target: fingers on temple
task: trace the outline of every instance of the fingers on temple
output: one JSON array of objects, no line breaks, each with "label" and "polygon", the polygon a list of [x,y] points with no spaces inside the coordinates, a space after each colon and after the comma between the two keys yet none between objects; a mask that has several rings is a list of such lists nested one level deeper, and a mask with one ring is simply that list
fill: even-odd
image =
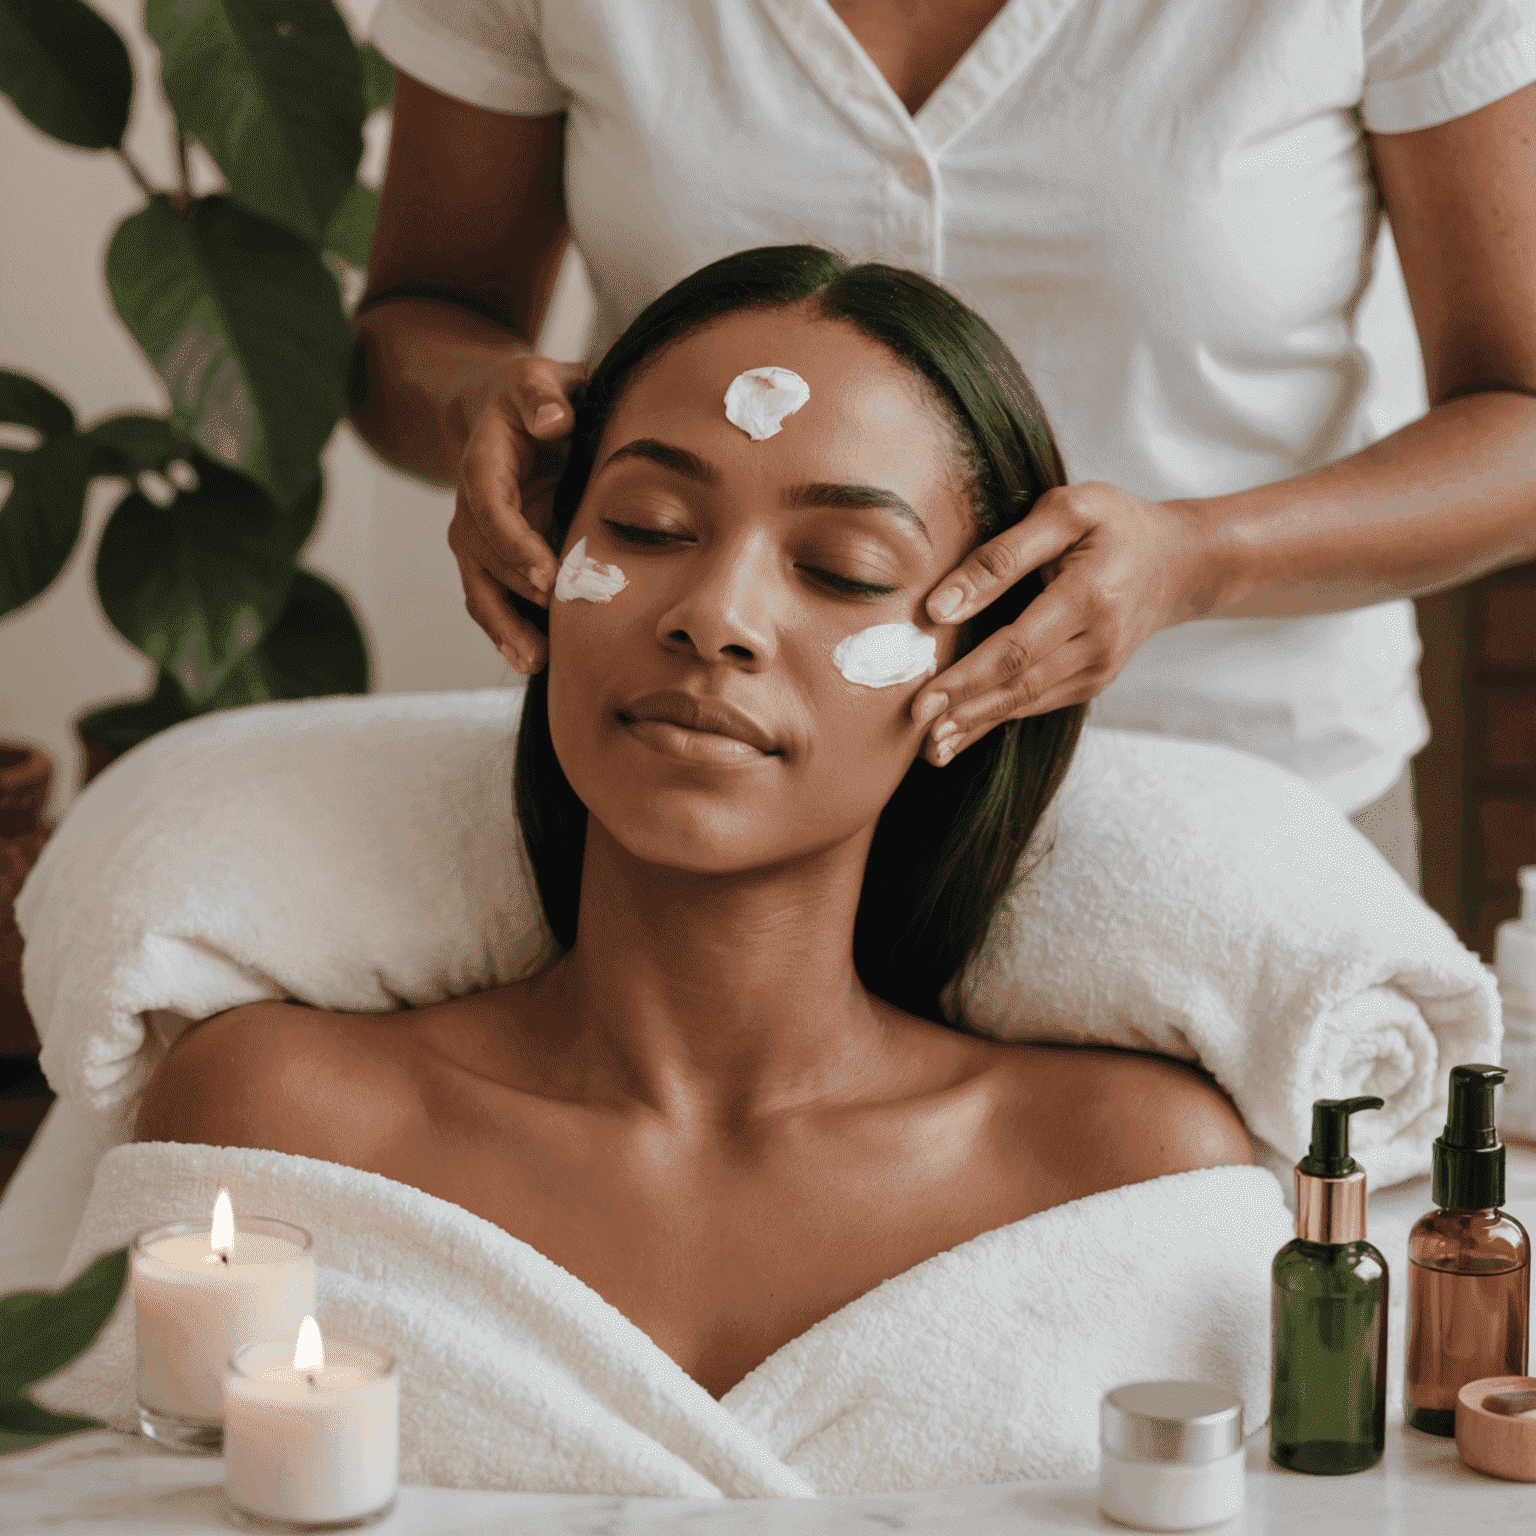
[{"label": "fingers on temple", "polygon": [[1112,680],[1113,672],[1103,666],[1101,649],[1085,634],[1058,647],[1037,664],[1010,676],[1006,682],[981,692],[946,712],[935,722],[934,731],[951,722],[956,729],[937,740],[930,731],[929,760],[934,760],[933,748],[952,747],[951,757],[993,725],[1011,719],[1042,714],[1093,698]]},{"label": "fingers on temple", "polygon": [[546,653],[546,638],[513,608],[503,587],[473,560],[459,556],[458,560],[465,596],[466,611],[486,633],[511,665],[526,675],[542,667]]},{"label": "fingers on temple", "polygon": [[[1057,497],[1057,491],[1048,491],[1039,499],[1029,517],[999,533],[972,551],[950,576],[938,583],[929,598],[929,613],[936,622],[956,622],[977,612],[1030,572],[1058,559],[1081,538],[1085,528],[1069,503]],[[939,611],[935,608],[939,598],[952,588],[962,593],[962,602],[951,610]]]},{"label": "fingers on temple", "polygon": [[461,489],[448,531],[448,544],[461,565],[470,564],[485,571],[504,586],[527,594],[524,572],[525,559],[520,558],[515,546],[511,555],[505,552],[504,543],[493,543],[475,512],[474,502]]},{"label": "fingers on temple", "polygon": [[499,580],[526,596],[543,596],[554,582],[555,560],[543,535],[530,526],[524,514],[519,477],[521,466],[509,433],[483,434],[466,449],[462,465],[454,521],[450,526],[450,544],[454,544],[453,529],[459,523],[466,545]]},{"label": "fingers on temple", "polygon": [[988,636],[935,681],[953,705],[947,717],[956,717],[960,706],[973,704],[1001,689],[1018,691],[1035,688],[1042,668],[1065,647],[1087,635],[1083,608],[1068,595],[1045,590],[1018,620]]},{"label": "fingers on temple", "polygon": [[522,632],[530,627],[511,605],[504,587],[475,560],[455,550],[465,596],[465,607],[470,616],[499,648],[511,647],[515,652],[522,649]]}]

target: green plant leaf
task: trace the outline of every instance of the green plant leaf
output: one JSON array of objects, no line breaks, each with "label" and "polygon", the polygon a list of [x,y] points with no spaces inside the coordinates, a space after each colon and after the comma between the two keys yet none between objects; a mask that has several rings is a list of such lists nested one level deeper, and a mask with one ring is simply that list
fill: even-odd
[{"label": "green plant leaf", "polygon": [[325,230],[323,248],[338,255],[355,267],[366,268],[379,201],[378,193],[359,182],[355,182],[338,206]]},{"label": "green plant leaf", "polygon": [[147,470],[163,471],[172,460],[192,461],[198,454],[193,442],[166,418],[129,414],[102,421],[83,434],[90,446],[92,475],[124,476],[130,479]]},{"label": "green plant leaf", "polygon": [[106,257],[107,279],[119,314],[166,384],[174,403],[172,422],[214,458],[241,470],[266,487],[281,504],[290,504],[312,483],[321,451],[345,408],[345,384],[352,337],[334,279],[317,252],[295,235],[219,196],[197,199],[186,222],[178,218],[167,198],[159,196],[117,228]]},{"label": "green plant leaf", "polygon": [[365,110],[370,113],[381,108],[391,107],[393,103],[395,71],[393,65],[371,44],[363,44],[358,49],[362,75],[362,85]]},{"label": "green plant leaf", "polygon": [[118,1304],[128,1274],[126,1248],[102,1256],[64,1289],[54,1292],[19,1292],[0,1298],[0,1450],[16,1448],[84,1428],[99,1427],[97,1421],[51,1414],[26,1398],[24,1388],[55,1373],[90,1347]]},{"label": "green plant leaf", "polygon": [[105,1427],[98,1421],[69,1415],[56,1415],[22,1398],[7,1402],[0,1402],[0,1454],[27,1449],[66,1434]]},{"label": "green plant leaf", "polygon": [[312,572],[297,570],[289,602],[279,622],[258,647],[237,662],[216,695],[215,707],[234,707],[258,702],[367,691],[369,683],[367,651],[362,631],[345,598],[337,589]]},{"label": "green plant leaf", "polygon": [[120,148],[131,106],[135,78],[126,46],[114,27],[82,0],[0,0],[0,87],[26,119],[44,133],[69,145],[92,150]]},{"label": "green plant leaf", "polygon": [[0,510],[0,617],[15,611],[45,591],[64,568],[79,538],[90,477],[89,456],[82,438],[72,435],[51,440],[5,466],[13,480]]},{"label": "green plant leaf", "polygon": [[36,379],[25,375],[0,369],[0,422],[31,427],[47,438],[74,432],[76,424],[73,410],[64,400]]},{"label": "green plant leaf", "polygon": [[16,610],[46,590],[64,567],[79,537],[90,478],[89,451],[84,439],[75,433],[75,415],[67,403],[34,378],[0,370],[0,422],[36,430],[41,440],[34,449],[0,448],[0,470],[10,474],[12,483],[0,507],[0,616]]},{"label": "green plant leaf", "polygon": [[108,705],[86,713],[76,719],[75,728],[81,739],[99,741],[119,755],[133,748],[149,737],[193,717],[198,712],[190,706],[176,681],[164,672],[158,675],[156,690],[148,697]]},{"label": "green plant leaf", "polygon": [[353,180],[362,151],[363,66],[349,32],[332,0],[147,0],[146,25],[162,51],[162,82],[181,129],[201,142],[221,169],[236,201],[318,245],[326,223]]},{"label": "green plant leaf", "polygon": [[106,525],[97,553],[96,580],[102,608],[116,630],[176,680],[193,709],[208,706],[233,664],[262,640],[284,612],[294,575],[294,559],[315,524],[321,493],[319,480],[299,505],[285,513],[258,485],[200,455],[193,465],[200,479],[196,489],[180,492],[166,508],[135,491],[122,499]]},{"label": "green plant leaf", "polygon": [[262,702],[368,691],[369,666],[363,633],[345,598],[329,583],[310,572],[298,568],[283,615],[261,644],[238,660],[214,695],[200,707],[190,705],[176,680],[162,671],[152,696],[102,707],[77,718],[76,729],[81,738],[101,742],[121,755],[154,734],[194,717]]},{"label": "green plant leaf", "polygon": [[114,1310],[123,1291],[127,1270],[126,1248],[101,1257],[66,1288],[56,1292],[19,1292],[0,1298],[0,1452],[27,1448],[61,1435],[103,1426],[91,1419],[53,1413],[32,1402],[23,1389],[67,1365],[91,1345]]}]

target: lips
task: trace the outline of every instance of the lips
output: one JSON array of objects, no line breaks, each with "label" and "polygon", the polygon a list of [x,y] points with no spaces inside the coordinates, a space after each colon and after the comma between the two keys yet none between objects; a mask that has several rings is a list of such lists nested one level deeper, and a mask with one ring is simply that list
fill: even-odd
[{"label": "lips", "polygon": [[728,737],[747,744],[766,754],[778,755],[781,750],[767,731],[749,716],[717,697],[700,697],[678,690],[664,690],[645,695],[619,711],[620,718],[626,725],[640,719],[662,721],[690,730]]}]

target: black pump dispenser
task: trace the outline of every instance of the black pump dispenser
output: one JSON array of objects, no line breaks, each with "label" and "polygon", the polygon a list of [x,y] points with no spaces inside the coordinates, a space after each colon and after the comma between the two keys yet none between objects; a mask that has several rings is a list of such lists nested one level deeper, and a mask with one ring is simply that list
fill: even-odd
[{"label": "black pump dispenser", "polygon": [[1297,1236],[1277,1252],[1272,1268],[1272,1333],[1271,1460],[1293,1471],[1321,1474],[1352,1473],[1375,1465],[1384,1455],[1388,1281],[1386,1258],[1366,1240],[1366,1174],[1349,1152],[1350,1117],[1360,1110],[1382,1108],[1380,1096],[1314,1101],[1310,1150],[1295,1168]]},{"label": "black pump dispenser", "polygon": [[1502,1207],[1505,1195],[1505,1149],[1497,1134],[1494,1118],[1495,1087],[1508,1075],[1502,1066],[1474,1063],[1457,1065],[1450,1070],[1448,1116],[1444,1133],[1434,1141],[1432,1169],[1432,1199],[1438,1207],[1455,1210],[1485,1210]]},{"label": "black pump dispenser", "polygon": [[1344,1100],[1320,1099],[1314,1102],[1311,1141],[1308,1153],[1297,1166],[1298,1172],[1309,1177],[1343,1178],[1357,1171],[1358,1166],[1349,1152],[1349,1116],[1360,1110],[1381,1108],[1384,1102],[1380,1097],[1361,1096]]}]

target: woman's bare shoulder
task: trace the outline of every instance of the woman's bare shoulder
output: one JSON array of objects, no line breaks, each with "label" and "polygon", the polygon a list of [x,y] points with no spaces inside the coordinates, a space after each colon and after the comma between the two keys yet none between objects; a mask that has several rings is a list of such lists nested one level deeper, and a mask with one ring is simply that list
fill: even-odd
[{"label": "woman's bare shoulder", "polygon": [[1018,1093],[1014,1123],[1019,1149],[1053,1170],[1079,1196],[1186,1171],[1252,1163],[1252,1147],[1244,1121],[1229,1097],[1192,1066],[1166,1057],[1109,1048],[1051,1046],[1030,1048],[1015,1070]]},{"label": "woman's bare shoulder", "polygon": [[384,1051],[365,1047],[357,1018],[279,1002],[258,1002],[233,1009],[192,1026],[175,1042],[158,1066],[144,1096],[135,1128],[134,1141],[165,1141],[274,1150],[359,1166],[389,1145],[414,1118],[417,1106],[408,1073]]},{"label": "woman's bare shoulder", "polygon": [[1138,1181],[1171,1173],[1253,1162],[1252,1147],[1246,1124],[1230,1097],[1194,1066],[1171,1058],[1131,1052],[1116,1052],[1120,1058],[1107,1075],[1100,1112],[1102,1129],[1121,1128],[1124,1156]]}]

